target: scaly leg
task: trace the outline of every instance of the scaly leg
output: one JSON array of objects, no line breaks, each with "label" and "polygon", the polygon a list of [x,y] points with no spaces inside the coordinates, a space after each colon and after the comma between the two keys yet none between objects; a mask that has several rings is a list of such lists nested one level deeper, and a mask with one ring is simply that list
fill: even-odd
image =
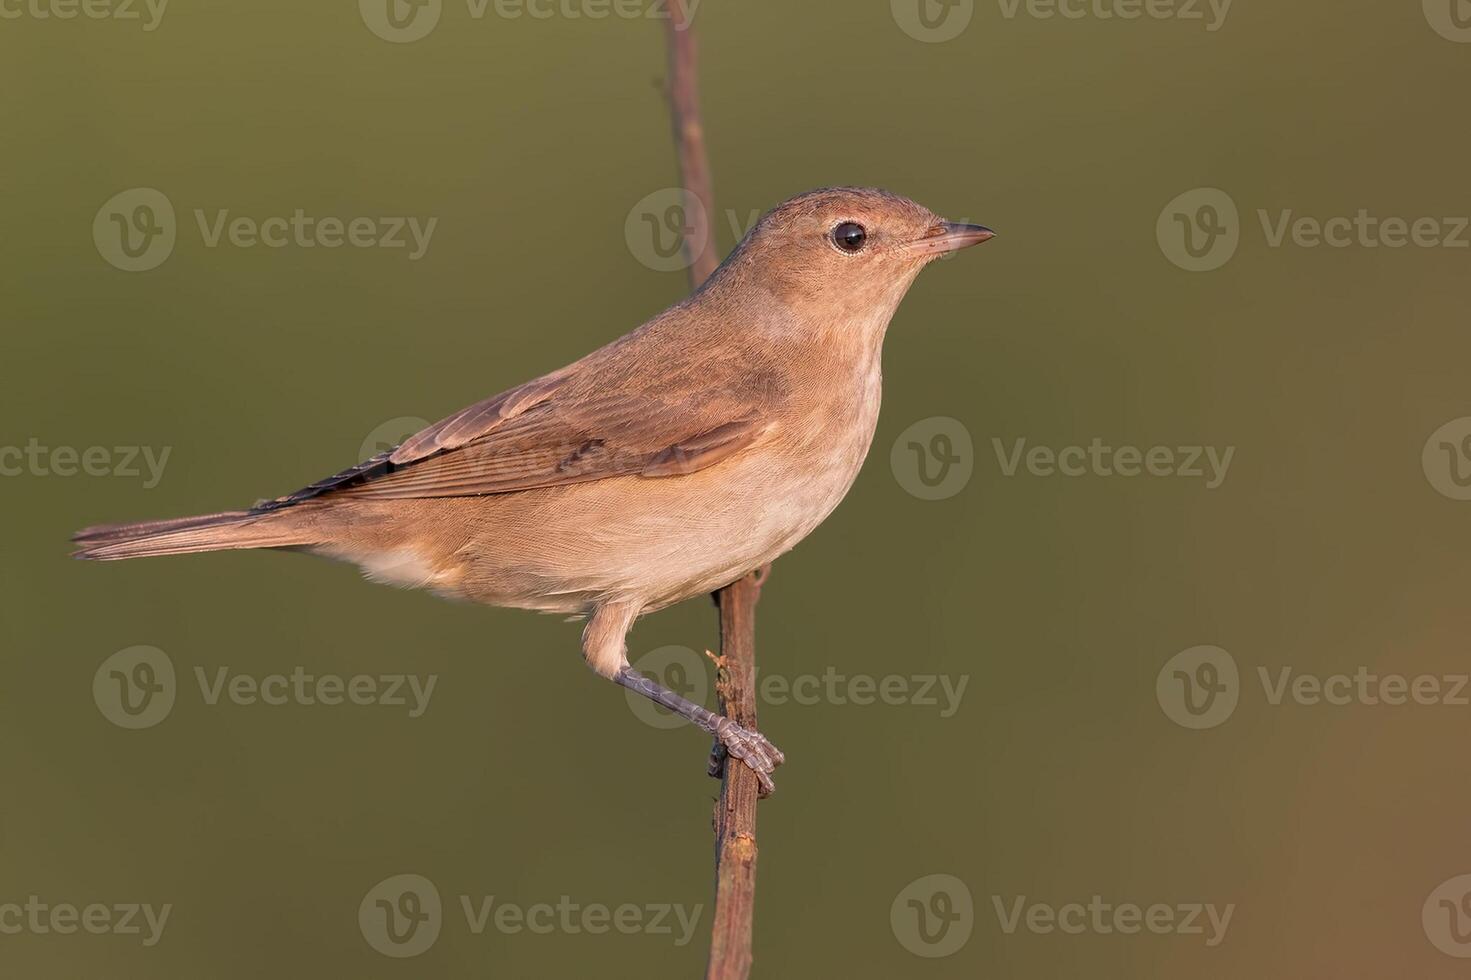
[{"label": "scaly leg", "polygon": [[[723,751],[740,760],[757,774],[762,797],[767,796],[775,789],[770,773],[784,762],[784,755],[763,736],[686,699],[633,670],[626,658],[626,634],[641,609],[638,604],[624,601],[607,603],[597,607],[582,635],[585,660],[596,672],[674,712],[713,736]],[[717,774],[724,757],[712,752],[711,775]]]},{"label": "scaly leg", "polygon": [[[760,784],[760,796],[765,797],[775,790],[770,773],[784,762],[784,755],[763,736],[682,697],[624,665],[613,678],[619,684],[644,696],[679,715],[713,736],[728,755],[740,760],[754,771]],[[722,759],[716,759],[717,753],[712,753],[710,773],[717,776]]]}]

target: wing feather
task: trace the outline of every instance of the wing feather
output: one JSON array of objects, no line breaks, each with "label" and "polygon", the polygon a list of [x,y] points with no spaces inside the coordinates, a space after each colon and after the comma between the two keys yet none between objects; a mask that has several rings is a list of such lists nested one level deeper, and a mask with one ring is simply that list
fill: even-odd
[{"label": "wing feather", "polygon": [[477,403],[420,431],[399,446],[287,496],[256,505],[255,511],[271,510],[329,494],[382,499],[453,497],[513,492],[632,475],[655,478],[689,475],[727,458],[754,443],[769,425],[756,411],[753,388],[726,392],[697,390],[682,396],[655,389],[602,388],[578,382],[577,364]]}]

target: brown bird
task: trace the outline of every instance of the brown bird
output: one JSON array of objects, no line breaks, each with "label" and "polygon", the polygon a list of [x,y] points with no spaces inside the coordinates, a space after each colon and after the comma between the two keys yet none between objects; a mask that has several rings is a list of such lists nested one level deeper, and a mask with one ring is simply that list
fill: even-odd
[{"label": "brown bird", "polygon": [[356,563],[370,579],[483,603],[589,617],[581,643],[590,668],[687,718],[756,772],[766,793],[783,755],[763,736],[684,699],[630,668],[625,636],[638,616],[725,586],[790,550],[829,515],[850,489],[872,443],[880,404],[882,341],[896,308],[921,269],[938,256],[992,239],[986,227],[946,222],[911,200],[876,189],[835,187],[801,195],[768,212],[697,292],[628,334],[570,365],[453,414],[394,448],[294,493],[244,510],[174,520],[87,528],[75,536],[77,558],[103,560],[252,548],[299,550]]}]

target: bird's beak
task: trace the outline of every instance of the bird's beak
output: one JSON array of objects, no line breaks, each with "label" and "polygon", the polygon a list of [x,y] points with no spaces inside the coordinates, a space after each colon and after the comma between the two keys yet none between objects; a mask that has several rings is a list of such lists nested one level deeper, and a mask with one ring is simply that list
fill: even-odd
[{"label": "bird's beak", "polygon": [[996,237],[994,231],[979,225],[948,222],[940,222],[933,226],[924,236],[913,243],[911,247],[918,253],[929,256],[941,255],[977,245]]}]

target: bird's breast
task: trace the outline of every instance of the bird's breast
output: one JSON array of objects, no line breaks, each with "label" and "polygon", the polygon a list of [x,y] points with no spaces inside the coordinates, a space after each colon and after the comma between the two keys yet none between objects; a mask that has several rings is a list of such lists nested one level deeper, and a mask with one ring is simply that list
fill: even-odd
[{"label": "bird's breast", "polygon": [[804,535],[829,515],[850,489],[868,454],[876,429],[881,401],[881,368],[877,355],[854,367],[845,383],[817,385],[809,398],[801,399],[783,423],[783,453],[787,462],[787,494],[804,502],[811,519],[802,531]]}]

